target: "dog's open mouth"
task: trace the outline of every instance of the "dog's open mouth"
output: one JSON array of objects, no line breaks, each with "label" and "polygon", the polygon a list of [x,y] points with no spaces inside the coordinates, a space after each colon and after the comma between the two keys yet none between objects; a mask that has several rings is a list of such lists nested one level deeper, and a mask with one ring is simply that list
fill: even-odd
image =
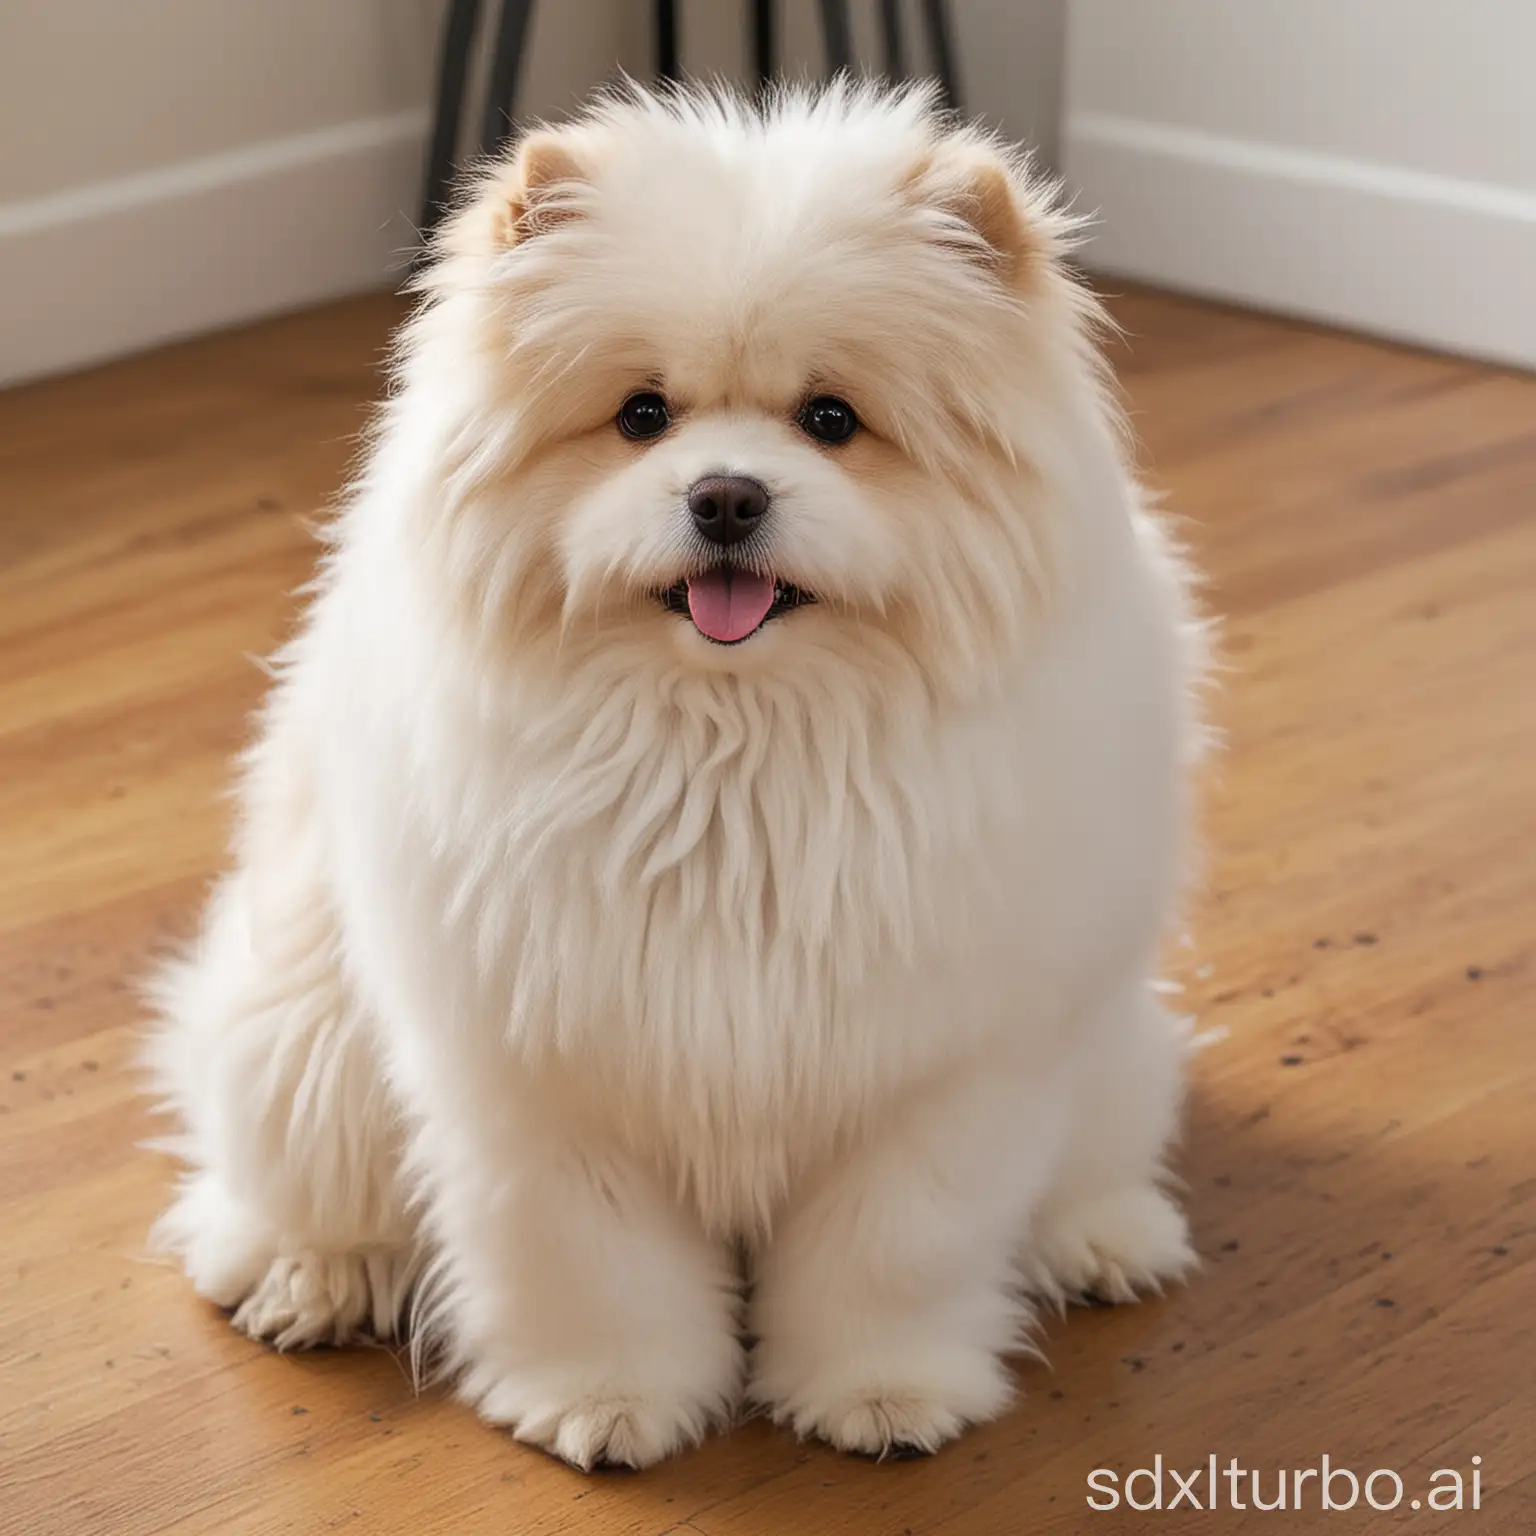
[{"label": "dog's open mouth", "polygon": [[669,611],[689,617],[697,630],[714,644],[736,645],[753,635],[770,620],[815,600],[813,596],[788,583],[775,581],[771,576],[722,564],[678,582],[658,593],[660,601]]}]

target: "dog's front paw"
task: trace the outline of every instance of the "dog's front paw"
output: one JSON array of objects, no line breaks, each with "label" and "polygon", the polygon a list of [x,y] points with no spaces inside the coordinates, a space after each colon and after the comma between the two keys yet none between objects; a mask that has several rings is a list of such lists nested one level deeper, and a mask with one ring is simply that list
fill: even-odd
[{"label": "dog's front paw", "polygon": [[791,1427],[801,1438],[818,1437],[841,1451],[885,1460],[932,1453],[972,1424],[995,1418],[1013,1399],[1012,1383],[1003,1363],[987,1351],[965,1348],[924,1352],[905,1359],[899,1347],[888,1351],[877,1361],[826,1364],[799,1377],[778,1350],[761,1348],[751,1396],[770,1410],[775,1422]]},{"label": "dog's front paw", "polygon": [[608,1385],[541,1375],[512,1373],[493,1380],[473,1371],[464,1383],[463,1393],[487,1422],[510,1429],[515,1439],[546,1451],[584,1472],[610,1467],[644,1468],[701,1441],[711,1426],[728,1420],[739,1385],[738,1374],[709,1390],[688,1392],[675,1385],[643,1387],[618,1381]]},{"label": "dog's front paw", "polygon": [[717,1414],[710,1406],[686,1400],[639,1396],[617,1391],[569,1398],[532,1391],[519,1381],[506,1379],[490,1389],[478,1402],[478,1411],[488,1422],[509,1428],[517,1440],[541,1448],[584,1472],[608,1466],[645,1468],[701,1440]]},{"label": "dog's front paw", "polygon": [[1189,1241],[1186,1218],[1168,1194],[1150,1182],[1042,1215],[1032,1236],[1024,1268],[1030,1290],[1057,1303],[1088,1298],[1117,1303],[1135,1302],[1141,1294],[1160,1292],[1164,1284],[1181,1278],[1199,1262]]}]

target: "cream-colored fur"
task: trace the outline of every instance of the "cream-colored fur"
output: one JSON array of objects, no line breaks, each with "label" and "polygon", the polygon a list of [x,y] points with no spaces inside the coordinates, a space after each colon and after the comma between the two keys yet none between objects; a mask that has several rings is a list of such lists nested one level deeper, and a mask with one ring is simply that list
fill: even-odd
[{"label": "cream-colored fur", "polygon": [[[928,1449],[1005,1406],[1029,1288],[1054,1298],[1096,1288],[1123,1299],[1181,1273],[1193,1257],[1162,1171],[1180,1100],[1184,1039],[1148,984],[1180,878],[1200,653],[1182,570],[1132,482],[1092,337],[1094,306],[1061,266],[1073,227],[1018,156],[933,118],[923,97],[842,86],[753,109],[718,94],[616,97],[486,169],[447,231],[396,360],[396,383],[243,767],[234,858],[193,948],[162,976],[153,1061],[189,1172],[160,1230],[200,1289],[253,1335],[290,1347],[402,1329],[411,1293],[417,1329],[485,1418],[580,1465],[653,1462],[751,1402],[848,1450]],[[774,498],[751,560],[816,597],[735,646],[716,646],[655,595],[698,567],[683,498],[697,477],[752,475]],[[812,442],[795,418],[818,393],[851,401],[864,428],[840,448]],[[665,393],[673,425],[652,443],[628,441],[613,423],[627,394]]]}]

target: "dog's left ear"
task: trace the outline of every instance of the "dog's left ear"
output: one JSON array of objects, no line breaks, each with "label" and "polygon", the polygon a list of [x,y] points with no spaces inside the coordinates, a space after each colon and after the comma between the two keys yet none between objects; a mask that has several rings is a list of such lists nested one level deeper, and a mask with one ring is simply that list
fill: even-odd
[{"label": "dog's left ear", "polygon": [[1020,173],[989,145],[964,138],[940,142],[923,158],[908,181],[909,192],[927,206],[938,209],[962,226],[966,237],[949,241],[960,253],[990,269],[1008,286],[1027,287],[1033,271],[1051,255],[1050,235],[1032,221],[1028,192]]}]

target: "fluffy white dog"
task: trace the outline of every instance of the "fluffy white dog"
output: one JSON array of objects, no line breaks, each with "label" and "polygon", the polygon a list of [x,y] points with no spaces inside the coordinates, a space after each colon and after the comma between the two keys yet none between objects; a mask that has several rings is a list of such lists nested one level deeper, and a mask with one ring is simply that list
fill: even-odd
[{"label": "fluffy white dog", "polygon": [[580,1466],[656,1461],[751,1400],[797,1431],[876,1456],[932,1447],[1005,1406],[1028,1293],[1130,1299],[1192,1263],[1161,1161],[1177,1121],[1186,1041],[1149,980],[1179,882],[1201,650],[1183,571],[1134,485],[1093,334],[1096,307],[1062,265],[1074,225],[1016,154],[934,115],[925,96],[844,85],[755,108],[715,93],[613,96],[572,126],[537,131],[484,173],[444,232],[361,475],[338,517],[309,615],[283,656],[240,781],[235,854],[192,951],[163,975],[153,1061],[189,1170],[160,1228],[200,1292],[280,1348],[394,1333],[411,1319],[482,1416]]}]

